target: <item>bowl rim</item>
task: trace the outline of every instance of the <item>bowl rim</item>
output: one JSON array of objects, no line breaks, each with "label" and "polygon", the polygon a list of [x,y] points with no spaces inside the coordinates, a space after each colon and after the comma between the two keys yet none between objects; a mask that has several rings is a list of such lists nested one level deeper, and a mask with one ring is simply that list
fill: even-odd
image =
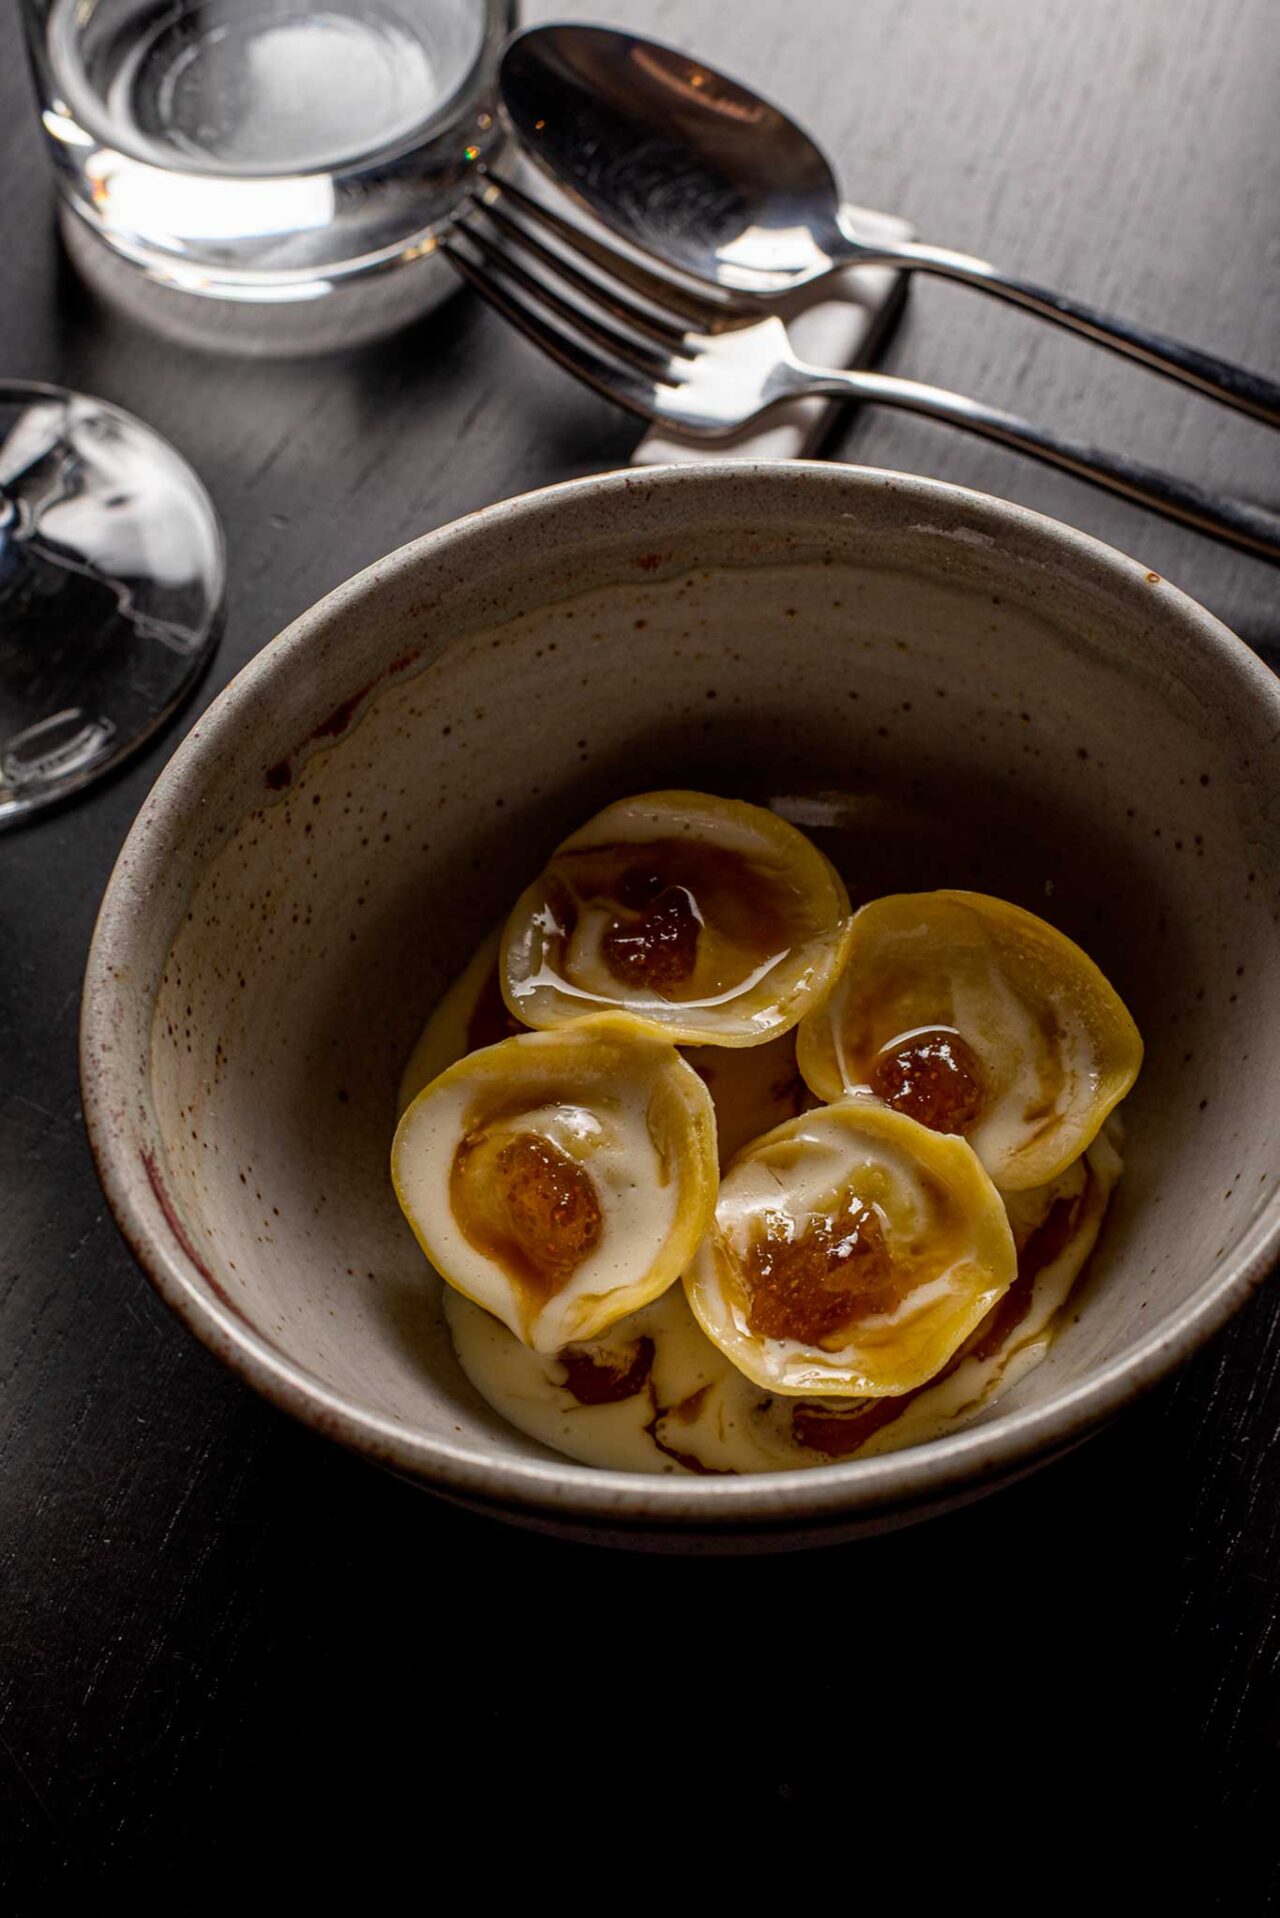
[{"label": "bowl rim", "polygon": [[[234,737],[240,706],[262,698],[319,627],[392,579],[495,524],[514,529],[584,498],[769,481],[850,500],[897,492],[921,507],[976,518],[995,534],[1017,532],[1052,559],[1120,582],[1159,576],[1094,536],[994,495],[922,476],[819,461],[725,460],[626,469],[565,481],[479,509],[407,543],[339,585],[290,623],[240,670],[178,745],[133,822],[108,882],[95,926],[85,973],[80,1032],[81,1075],[87,1139],[109,1206],[130,1249],[162,1300],[208,1348],[265,1398],[313,1429],[446,1495],[519,1517],[641,1530],[770,1532],[835,1526],[939,1505],[1012,1478],[1072,1446],[1183,1362],[1239,1308],[1280,1258],[1280,1187],[1176,1313],[1118,1357],[1045,1402],[898,1452],[789,1472],[733,1477],[626,1473],[554,1458],[501,1457],[470,1444],[434,1437],[364,1408],[279,1352],[210,1292],[161,1191],[138,1170],[164,1146],[157,1129],[140,1122],[134,1089],[149,1060],[119,1049],[112,1008],[119,980],[132,974],[132,947],[154,874],[165,860],[165,820],[184,816],[201,781]],[[1236,681],[1242,693],[1269,705],[1280,735],[1280,682],[1240,638],[1187,594],[1160,578],[1161,608]]]}]

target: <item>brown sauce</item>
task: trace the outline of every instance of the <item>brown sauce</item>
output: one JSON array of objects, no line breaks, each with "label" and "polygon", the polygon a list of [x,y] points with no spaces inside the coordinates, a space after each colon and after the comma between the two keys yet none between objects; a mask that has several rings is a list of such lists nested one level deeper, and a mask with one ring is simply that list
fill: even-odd
[{"label": "brown sauce", "polygon": [[813,932],[801,892],[779,875],[763,871],[742,855],[690,838],[674,837],[572,849],[557,855],[544,878],[546,961],[555,970],[562,969],[565,949],[584,907],[592,906],[609,914],[601,942],[604,961],[621,985],[679,1001],[733,990],[765,959],[784,952]]},{"label": "brown sauce", "polygon": [[[659,1435],[658,1427],[664,1418],[680,1417],[681,1405],[671,1408],[662,1408],[653,1396],[653,1415],[644,1428],[656,1448],[692,1473],[703,1476],[737,1476],[734,1467],[714,1467],[708,1465],[695,1455],[684,1451],[668,1443]],[[700,1401],[703,1389],[691,1396]],[[690,1403],[685,1400],[682,1405]]]},{"label": "brown sauce", "polygon": [[1037,1087],[1036,1095],[1023,1106],[1022,1122],[1032,1129],[1027,1144],[1034,1144],[1053,1132],[1061,1123],[1060,1103],[1065,1083],[1064,1058],[1064,1035],[1053,1007],[1040,1006],[1033,1009],[1037,1041],[1035,1064]]},{"label": "brown sauce", "polygon": [[881,1052],[872,1069],[869,1082],[872,1091],[889,1106],[939,1133],[966,1135],[981,1116],[985,1094],[982,1066],[973,1050],[958,1032],[940,1028],[915,1035],[910,1041]]},{"label": "brown sauce", "polygon": [[832,1459],[849,1457],[861,1448],[872,1435],[897,1419],[912,1401],[953,1374],[965,1359],[972,1358],[984,1363],[1000,1355],[1033,1306],[1035,1278],[1064,1253],[1078,1225],[1089,1193],[1088,1181],[1079,1195],[1055,1200],[1042,1224],[1030,1235],[1019,1254],[1017,1278],[981,1321],[964,1345],[930,1381],[901,1395],[857,1403],[846,1410],[800,1402],[792,1408],[792,1435],[797,1442]]},{"label": "brown sauce", "polygon": [[746,1317],[752,1331],[767,1339],[792,1340],[816,1347],[837,1339],[855,1322],[873,1313],[891,1309],[898,1293],[893,1262],[877,1212],[852,1197],[838,1216],[817,1216],[797,1239],[788,1237],[788,1221],[771,1214],[765,1232],[753,1239],[741,1268],[746,1294]]},{"label": "brown sauce", "polygon": [[579,1265],[598,1247],[603,1231],[603,1217],[594,1184],[584,1168],[551,1141],[529,1132],[516,1133],[499,1143],[483,1128],[467,1135],[456,1150],[450,1177],[450,1202],[457,1225],[475,1248],[501,1267],[535,1312],[562,1289]]},{"label": "brown sauce", "polygon": [[655,1356],[654,1341],[645,1335],[616,1352],[592,1351],[584,1346],[567,1346],[557,1356],[566,1373],[564,1387],[581,1405],[590,1406],[621,1402],[640,1393],[649,1379]]},{"label": "brown sauce", "polygon": [[689,895],[682,887],[664,886],[656,875],[653,882],[659,888],[651,903],[630,920],[615,918],[603,936],[602,953],[610,971],[622,985],[674,998],[692,976],[696,966],[700,921]]},{"label": "brown sauce", "polygon": [[691,1393],[668,1410],[667,1417],[685,1424],[694,1424],[701,1413],[708,1395],[712,1389],[712,1384],[708,1382]]},{"label": "brown sauce", "polygon": [[1063,1254],[1076,1231],[1089,1191],[1089,1180],[1078,1195],[1055,1199],[1046,1217],[1025,1242],[1019,1254],[1017,1280],[981,1321],[963,1350],[963,1356],[972,1357],[984,1362],[998,1355],[1029,1312],[1033,1300],[1035,1278]]},{"label": "brown sauce", "polygon": [[916,1394],[912,1392],[896,1397],[863,1402],[845,1411],[800,1402],[793,1407],[791,1420],[793,1439],[807,1448],[833,1459],[850,1456],[860,1448],[872,1434],[897,1418]]}]

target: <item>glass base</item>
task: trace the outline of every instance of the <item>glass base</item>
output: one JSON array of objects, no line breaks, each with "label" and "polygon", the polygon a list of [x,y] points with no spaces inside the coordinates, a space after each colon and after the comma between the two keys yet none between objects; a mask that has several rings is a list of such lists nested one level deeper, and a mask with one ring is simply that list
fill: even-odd
[{"label": "glass base", "polygon": [[420,246],[387,269],[309,277],[304,282],[263,280],[250,300],[243,281],[224,282],[206,271],[176,267],[171,258],[126,250],[87,221],[74,203],[59,208],[59,225],[68,257],[93,294],[135,322],[193,349],[260,359],[309,357],[364,346],[422,318],[461,289],[463,283],[429,233],[421,236]]},{"label": "glass base", "polygon": [[225,572],[221,530],[209,496],[189,465],[149,427],[111,405],[61,389],[12,381],[0,384],[0,825],[9,824],[98,780],[153,734],[191,689],[214,651],[221,621]]}]

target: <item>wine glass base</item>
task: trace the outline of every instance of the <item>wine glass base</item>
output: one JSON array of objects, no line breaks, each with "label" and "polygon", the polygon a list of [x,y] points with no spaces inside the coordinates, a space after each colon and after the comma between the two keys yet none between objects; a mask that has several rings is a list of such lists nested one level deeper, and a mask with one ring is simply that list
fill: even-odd
[{"label": "wine glass base", "polygon": [[210,660],[220,629],[225,578],[222,534],[210,497],[188,464],[153,430],[112,405],[61,389],[20,382],[0,382],[0,827],[89,785],[119,764],[172,714]]}]

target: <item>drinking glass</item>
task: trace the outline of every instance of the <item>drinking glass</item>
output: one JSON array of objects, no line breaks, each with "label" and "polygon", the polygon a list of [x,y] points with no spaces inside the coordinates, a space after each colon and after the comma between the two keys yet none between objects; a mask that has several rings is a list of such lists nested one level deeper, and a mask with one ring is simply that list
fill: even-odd
[{"label": "drinking glass", "polygon": [[78,264],[152,320],[238,347],[299,348],[349,343],[425,310],[455,284],[433,238],[499,140],[495,88],[498,51],[515,21],[513,0],[90,0],[22,0],[42,122],[60,193],[64,232]]}]

